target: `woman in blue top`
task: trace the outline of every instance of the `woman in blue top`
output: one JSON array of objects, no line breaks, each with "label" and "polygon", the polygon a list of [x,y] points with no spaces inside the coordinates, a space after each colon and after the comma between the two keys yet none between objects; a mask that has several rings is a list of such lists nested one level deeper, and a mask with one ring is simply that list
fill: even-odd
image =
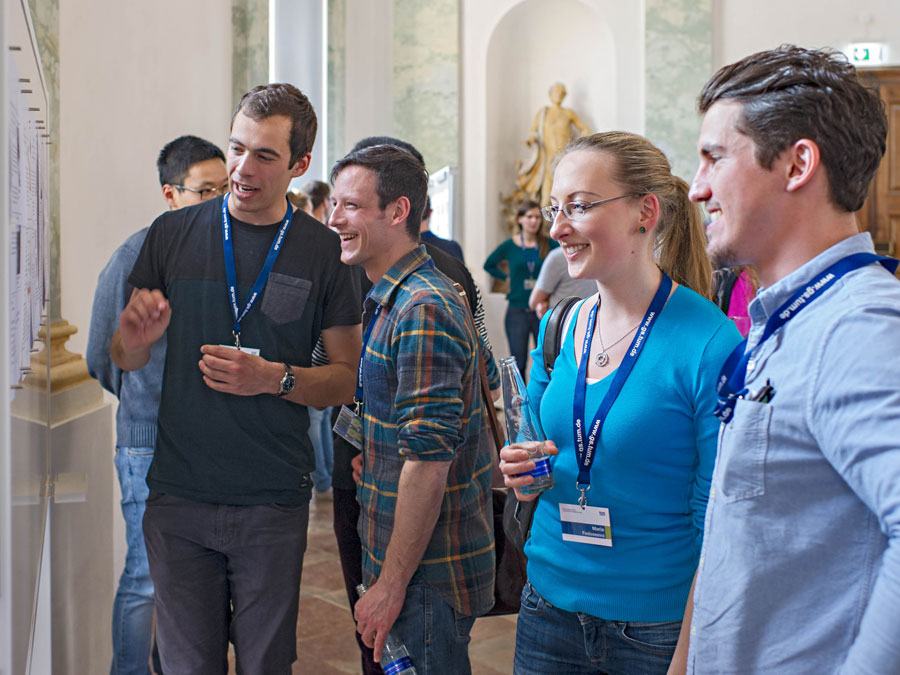
[{"label": "woman in blue top", "polygon": [[[579,303],[565,329],[562,347],[550,380],[545,373],[540,343],[534,353],[529,390],[546,434],[556,485],[541,495],[526,548],[528,576],[518,620],[515,673],[679,673],[685,668],[692,582],[698,564],[708,492],[716,453],[718,421],[714,415],[716,378],[724,361],[741,338],[734,326],[706,296],[712,271],[705,253],[705,235],[698,208],[688,200],[688,184],[673,175],[664,154],[643,137],[619,131],[579,138],[568,147],[556,168],[547,219],[552,221],[551,236],[564,247],[570,277],[596,280],[599,293]],[[533,481],[525,443],[503,448],[501,470],[521,501],[535,498],[519,490]],[[599,415],[603,420],[593,445],[590,437]]]},{"label": "woman in blue top", "polygon": [[501,280],[507,280],[507,275],[499,265],[505,259],[509,270],[509,281],[508,306],[505,319],[505,327],[511,355],[515,357],[520,372],[524,375],[530,336],[536,341],[540,322],[535,312],[529,308],[528,301],[542,264],[550,250],[559,245],[549,239],[542,229],[541,207],[533,201],[526,201],[518,207],[516,220],[519,232],[498,246],[490,255],[484,265],[484,269],[493,276]]}]

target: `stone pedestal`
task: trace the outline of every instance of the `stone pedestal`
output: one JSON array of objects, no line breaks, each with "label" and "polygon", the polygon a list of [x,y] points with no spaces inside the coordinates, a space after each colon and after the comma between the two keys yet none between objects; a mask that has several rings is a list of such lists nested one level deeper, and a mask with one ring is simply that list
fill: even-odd
[{"label": "stone pedestal", "polygon": [[[78,329],[64,321],[50,325],[48,346],[32,357],[31,371],[11,405],[13,437],[23,439],[22,449],[33,455],[32,463],[45,466],[46,484],[22,491],[16,511],[32,520],[40,517],[45,500],[49,498],[49,539],[42,543],[49,551],[49,588],[39,587],[37,606],[49,611],[36,612],[35,644],[52,644],[50,659],[54,675],[107,672],[111,658],[110,626],[114,588],[113,551],[114,498],[112,453],[114,449],[112,405],[105,403],[101,386],[88,375],[84,358],[65,349],[65,343]],[[45,341],[49,335],[43,328],[39,335]],[[25,475],[38,475],[33,470]]]}]

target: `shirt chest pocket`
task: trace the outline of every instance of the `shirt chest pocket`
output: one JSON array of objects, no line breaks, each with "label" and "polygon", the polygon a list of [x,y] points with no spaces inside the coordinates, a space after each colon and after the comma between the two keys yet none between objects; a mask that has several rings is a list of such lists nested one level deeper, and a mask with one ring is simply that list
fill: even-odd
[{"label": "shirt chest pocket", "polygon": [[264,314],[278,324],[284,324],[299,320],[303,314],[312,289],[312,281],[272,272],[269,276],[260,308]]},{"label": "shirt chest pocket", "polygon": [[718,498],[726,502],[733,502],[762,496],[765,492],[765,470],[772,410],[771,404],[741,399],[737,401],[732,421],[723,433],[723,443],[717,459],[717,467],[719,491]]},{"label": "shirt chest pocket", "polygon": [[363,392],[365,411],[382,422],[390,422],[392,414],[394,401],[391,393],[392,389],[387,370],[384,364],[368,359],[364,364],[364,388]]}]

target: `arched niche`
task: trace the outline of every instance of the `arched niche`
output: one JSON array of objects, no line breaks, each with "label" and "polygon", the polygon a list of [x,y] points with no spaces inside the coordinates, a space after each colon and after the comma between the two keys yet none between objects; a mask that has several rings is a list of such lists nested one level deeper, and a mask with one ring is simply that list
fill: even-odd
[{"label": "arched niche", "polygon": [[[596,9],[578,0],[556,0],[552,3],[531,0],[513,7],[495,27],[488,46],[487,61],[487,195],[510,194],[515,187],[515,162],[527,154],[522,144],[538,111],[549,104],[548,92],[553,82],[562,82],[568,91],[563,106],[574,109],[591,130],[612,128],[616,120],[615,107],[616,55],[614,50],[611,27]],[[494,229],[499,242],[505,235],[502,226]],[[500,205],[497,201],[498,224]]]},{"label": "arched niche", "polygon": [[522,143],[538,110],[549,103],[548,89],[556,80],[566,84],[568,95],[562,105],[574,109],[592,130],[623,129],[642,133],[644,124],[644,3],[607,0],[497,0],[489,3],[462,0],[462,69],[464,242],[473,270],[507,234],[501,214],[500,193],[510,194],[515,185],[515,162],[527,153]]}]

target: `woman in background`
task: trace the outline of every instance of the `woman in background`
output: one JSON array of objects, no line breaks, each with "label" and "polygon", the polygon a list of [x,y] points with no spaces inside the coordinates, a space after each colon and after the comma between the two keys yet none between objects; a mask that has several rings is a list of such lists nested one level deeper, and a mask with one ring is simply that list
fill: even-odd
[{"label": "woman in background", "polygon": [[[576,140],[566,149],[555,171],[550,205],[544,209],[553,237],[564,248],[571,278],[595,280],[599,292],[575,305],[550,379],[545,372],[540,341],[534,353],[529,392],[545,431],[555,484],[539,498],[527,547],[528,574],[517,625],[515,672],[521,675],[557,672],[620,675],[685,672],[691,608],[690,594],[699,558],[707,499],[716,453],[718,420],[714,415],[717,375],[741,335],[708,298],[711,274],[699,208],[688,200],[688,184],[673,175],[664,154],[642,136],[613,131]],[[521,501],[536,498],[520,490],[533,482],[526,444],[514,444],[501,450],[501,470]]]},{"label": "woman in background", "polygon": [[[526,378],[525,370],[530,337],[536,341],[540,322],[535,312],[529,308],[529,299],[543,261],[551,249],[559,246],[543,232],[540,206],[532,201],[526,201],[518,207],[516,219],[518,232],[498,246],[490,255],[484,265],[484,270],[501,281],[509,279],[508,306],[505,318],[505,329],[511,355],[515,357],[519,371]],[[507,264],[508,274],[499,266],[504,260]]]}]

